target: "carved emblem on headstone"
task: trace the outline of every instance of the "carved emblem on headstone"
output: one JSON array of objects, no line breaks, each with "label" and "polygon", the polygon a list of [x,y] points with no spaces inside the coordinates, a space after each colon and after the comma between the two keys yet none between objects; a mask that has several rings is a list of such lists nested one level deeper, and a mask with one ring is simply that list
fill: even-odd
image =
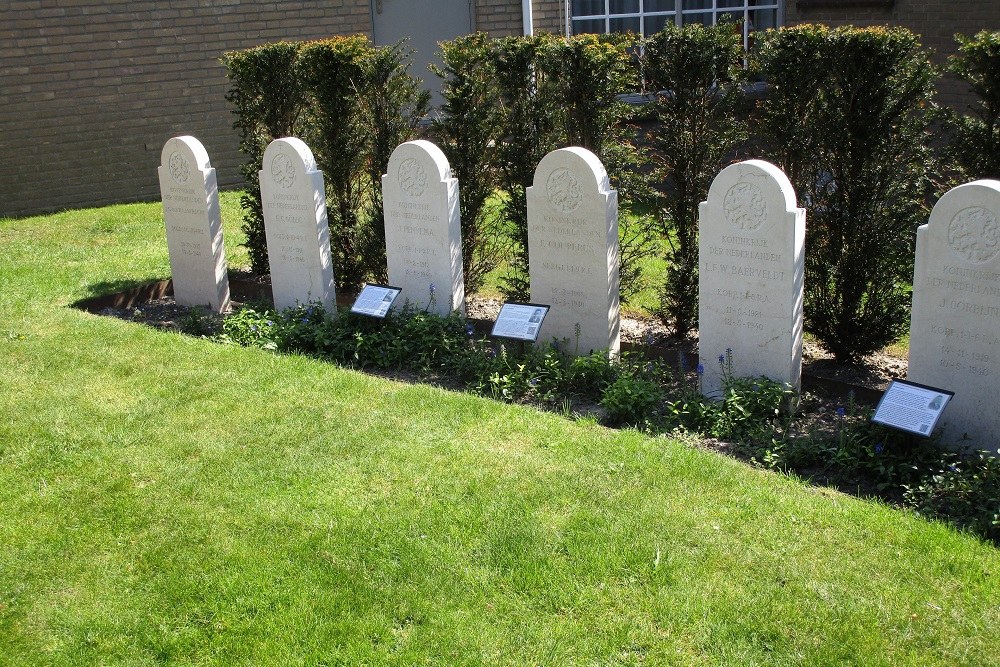
[{"label": "carved emblem on headstone", "polygon": [[573,212],[578,208],[582,200],[582,194],[580,184],[575,175],[568,168],[556,168],[549,176],[546,182],[546,194],[553,207],[560,212],[566,214]]},{"label": "carved emblem on headstone", "polygon": [[984,263],[993,259],[1000,251],[1000,225],[995,214],[986,208],[976,206],[960,210],[950,222],[948,232],[948,241],[952,248],[968,261],[974,263]]},{"label": "carved emblem on headstone", "polygon": [[270,167],[271,175],[275,183],[286,189],[292,186],[295,180],[295,167],[291,159],[285,154],[279,153],[272,159]]},{"label": "carved emblem on headstone", "polygon": [[168,167],[171,178],[178,184],[183,184],[187,182],[190,176],[191,169],[183,154],[178,151],[174,151],[170,156],[168,160]]},{"label": "carved emblem on headstone", "polygon": [[398,169],[398,174],[399,186],[404,193],[412,197],[418,197],[422,195],[426,189],[428,178],[426,171],[414,158],[408,158],[401,162]]},{"label": "carved emblem on headstone", "polygon": [[759,188],[754,184],[747,182],[738,182],[729,189],[725,196],[723,204],[726,217],[730,225],[746,231],[754,231],[762,226],[766,218],[766,203]]}]

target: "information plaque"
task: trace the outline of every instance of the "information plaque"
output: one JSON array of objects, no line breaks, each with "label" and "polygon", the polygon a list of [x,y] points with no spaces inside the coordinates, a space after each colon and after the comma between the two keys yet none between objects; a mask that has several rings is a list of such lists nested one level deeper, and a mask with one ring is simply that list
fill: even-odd
[{"label": "information plaque", "polygon": [[883,395],[872,418],[873,422],[922,436],[927,437],[933,432],[944,409],[955,393],[903,380],[893,380]]},{"label": "information plaque", "polygon": [[402,288],[373,284],[367,284],[356,299],[351,308],[351,312],[378,318],[384,318],[395,300],[401,292]]},{"label": "information plaque", "polygon": [[537,340],[542,323],[551,306],[527,303],[507,302],[502,305],[500,312],[494,324],[491,335],[497,337],[529,341],[533,342]]}]

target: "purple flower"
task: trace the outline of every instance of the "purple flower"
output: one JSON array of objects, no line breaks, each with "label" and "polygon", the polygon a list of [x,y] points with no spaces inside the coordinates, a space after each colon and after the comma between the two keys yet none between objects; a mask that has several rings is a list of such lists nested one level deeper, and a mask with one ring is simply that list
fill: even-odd
[{"label": "purple flower", "polygon": [[436,291],[436,287],[435,283],[431,282],[429,286],[429,290],[430,294],[434,294]]},{"label": "purple flower", "polygon": [[538,378],[532,378],[530,381],[530,385],[533,387],[537,386],[538,382],[539,382]]},{"label": "purple flower", "polygon": [[300,320],[302,324],[308,324],[309,322],[309,321],[307,317],[305,317]]},{"label": "purple flower", "polygon": [[467,324],[465,328],[466,335],[470,337],[474,335],[474,329],[473,325],[469,324]]},{"label": "purple flower", "polygon": [[705,369],[704,364],[700,363],[696,366],[696,373],[699,375],[703,375],[705,371]]},{"label": "purple flower", "polygon": [[884,443],[880,443],[875,446],[874,451],[876,455],[878,455],[882,453],[884,449]]},{"label": "purple flower", "polygon": [[274,324],[272,320],[267,320],[266,323],[267,326],[273,326],[273,324]]},{"label": "purple flower", "polygon": [[845,417],[846,413],[846,409],[843,407],[838,407],[837,410],[837,415],[841,418]]},{"label": "purple flower", "polygon": [[720,354],[718,358],[719,363],[720,365],[724,365],[725,363],[725,356],[726,355]]}]

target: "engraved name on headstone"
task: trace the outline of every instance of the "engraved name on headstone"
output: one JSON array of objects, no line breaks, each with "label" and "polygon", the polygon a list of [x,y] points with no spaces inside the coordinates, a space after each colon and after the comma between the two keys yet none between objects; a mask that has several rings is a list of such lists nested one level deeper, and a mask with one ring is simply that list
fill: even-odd
[{"label": "engraved name on headstone", "polygon": [[259,176],[274,304],[277,310],[311,302],[321,302],[329,314],[335,313],[335,289],[323,174],[318,170],[311,150],[298,138],[291,137],[273,140],[265,151]]},{"label": "engraved name on headstone", "polygon": [[206,305],[216,312],[222,312],[229,307],[230,291],[223,238],[216,172],[211,166],[207,152],[198,140],[190,136],[180,136],[169,139],[163,146],[158,174],[166,228],[174,296],[178,304],[191,306]]},{"label": "engraved name on headstone", "polygon": [[456,310],[464,313],[465,304],[458,180],[451,176],[450,166],[443,152],[432,143],[422,139],[401,144],[393,152],[382,180],[385,224],[387,265],[389,283],[403,288],[402,299],[419,308],[445,316]]},{"label": "engraved name on headstone", "polygon": [[765,377],[798,388],[800,384],[802,345],[805,209],[796,207],[796,196],[790,181],[779,168],[765,161],[752,160],[732,165],[720,172],[711,185],[707,200],[699,205],[699,359],[704,368],[702,391],[707,396],[720,397],[725,372],[737,377]]},{"label": "engraved name on headstone", "polygon": [[956,187],[944,195],[933,208],[928,223],[918,228],[917,235],[909,349],[908,380],[956,392],[940,419],[943,441],[950,446],[979,448],[997,451],[997,436],[1000,432],[1000,411],[996,410],[1000,376],[1000,180],[980,180]]},{"label": "engraved name on headstone", "polygon": [[610,355],[617,355],[620,345],[618,205],[617,192],[611,188],[606,171],[597,156],[585,148],[572,147],[552,151],[542,159],[536,169],[532,186],[527,189],[529,265],[531,302],[552,305],[543,325],[538,341],[569,339],[569,352],[583,355],[595,350],[607,350]]}]

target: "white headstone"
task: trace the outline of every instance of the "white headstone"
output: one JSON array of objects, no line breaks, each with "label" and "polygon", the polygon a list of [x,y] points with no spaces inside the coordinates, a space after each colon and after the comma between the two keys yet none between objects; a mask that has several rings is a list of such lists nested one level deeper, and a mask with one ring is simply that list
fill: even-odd
[{"label": "white headstone", "polygon": [[617,192],[611,189],[606,171],[597,156],[585,148],[571,147],[554,151],[545,156],[536,168],[532,186],[527,189],[529,269],[531,302],[551,305],[540,334],[538,341],[569,339],[569,353],[587,354],[593,350],[606,350],[612,355],[618,354],[620,343],[618,212]]},{"label": "white headstone", "polygon": [[945,444],[997,451],[1000,434],[1000,298],[1000,180],[980,180],[956,187],[944,195],[935,206],[926,225],[919,227],[917,235],[909,349],[908,380],[952,391],[956,394],[942,414],[941,423]]},{"label": "white headstone", "polygon": [[699,205],[699,359],[704,368],[702,391],[706,396],[720,397],[725,373],[731,373],[733,377],[764,377],[799,388],[801,373],[803,309],[805,210],[796,206],[796,197],[792,184],[779,168],[765,161],[751,160],[728,166],[713,181],[706,201]]},{"label": "white headstone", "polygon": [[192,136],[182,136],[169,139],[161,151],[161,165],[158,170],[175,300],[183,306],[207,305],[219,313],[229,308],[230,292],[223,238],[216,172],[203,145]]},{"label": "white headstone", "polygon": [[401,144],[392,153],[382,183],[384,206],[388,279],[391,285],[402,288],[402,299],[420,308],[445,316],[456,310],[464,312],[464,282],[458,181],[451,176],[450,166],[443,152],[432,143],[422,139]]},{"label": "white headstone", "polygon": [[273,140],[265,151],[259,176],[274,304],[277,310],[311,302],[321,302],[329,313],[335,313],[335,289],[323,175],[317,168],[312,152],[299,138],[291,137]]}]

